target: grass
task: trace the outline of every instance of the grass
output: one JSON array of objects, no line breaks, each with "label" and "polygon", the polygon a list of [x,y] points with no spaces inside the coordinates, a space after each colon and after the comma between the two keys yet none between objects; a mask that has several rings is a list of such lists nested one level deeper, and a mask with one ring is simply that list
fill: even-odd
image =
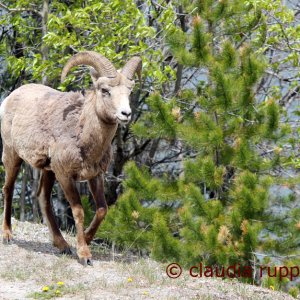
[{"label": "grass", "polygon": [[62,282],[57,282],[56,284],[46,285],[41,288],[41,291],[38,291],[28,294],[27,298],[40,299],[52,299],[54,298],[63,296],[65,293],[66,288],[64,283]]},{"label": "grass", "polygon": [[28,275],[28,272],[22,267],[16,266],[12,266],[10,269],[4,270],[0,272],[0,275],[3,279],[11,281],[21,280],[26,280]]},{"label": "grass", "polygon": [[59,281],[57,282],[49,285],[45,285],[38,291],[33,292],[28,294],[26,298],[41,299],[50,299],[62,297],[66,295],[75,295],[79,293],[80,292],[86,291],[86,287],[82,284],[81,283],[74,285],[69,286],[64,283],[65,282]]}]

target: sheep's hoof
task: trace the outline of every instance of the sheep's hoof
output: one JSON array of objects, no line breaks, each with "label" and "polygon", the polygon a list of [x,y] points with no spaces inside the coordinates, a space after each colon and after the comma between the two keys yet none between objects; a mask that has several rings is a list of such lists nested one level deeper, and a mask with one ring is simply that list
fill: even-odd
[{"label": "sheep's hoof", "polygon": [[86,237],[85,240],[88,246],[89,244],[90,246],[92,239]]},{"label": "sheep's hoof", "polygon": [[79,259],[79,263],[82,264],[85,268],[87,265],[92,266],[93,266],[93,263],[91,258],[86,258],[84,257]]},{"label": "sheep's hoof", "polygon": [[12,239],[12,235],[10,231],[6,230],[4,230],[2,240],[3,244],[11,244]]},{"label": "sheep's hoof", "polygon": [[2,240],[3,244],[8,245],[12,243],[11,241],[12,240],[6,237],[3,237]]},{"label": "sheep's hoof", "polygon": [[69,247],[67,247],[65,248],[59,252],[61,253],[59,254],[71,256],[73,254],[71,248]]}]

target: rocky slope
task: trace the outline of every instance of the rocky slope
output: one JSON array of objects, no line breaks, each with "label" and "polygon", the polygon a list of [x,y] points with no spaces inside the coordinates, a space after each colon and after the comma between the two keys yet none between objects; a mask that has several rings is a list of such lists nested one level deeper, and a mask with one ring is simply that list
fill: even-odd
[{"label": "rocky slope", "polygon": [[[238,283],[237,281],[205,278],[192,278],[187,272],[183,272],[179,279],[171,279],[166,274],[166,265],[157,263],[149,259],[133,259],[129,261],[127,256],[114,253],[109,249],[102,248],[98,246],[93,246],[94,266],[84,268],[77,261],[75,256],[71,257],[61,256],[55,248],[50,243],[47,227],[43,225],[19,222],[14,220],[13,225],[14,241],[9,245],[0,244],[0,300],[25,299],[53,299],[57,297],[62,299],[169,299],[265,299],[277,300],[282,299],[295,299],[286,294],[259,287]],[[74,237],[65,234],[66,239],[74,246],[75,242]]]}]

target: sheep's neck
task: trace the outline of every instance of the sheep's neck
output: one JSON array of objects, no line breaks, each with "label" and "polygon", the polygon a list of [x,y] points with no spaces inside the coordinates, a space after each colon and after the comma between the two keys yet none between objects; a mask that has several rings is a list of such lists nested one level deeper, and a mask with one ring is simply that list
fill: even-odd
[{"label": "sheep's neck", "polygon": [[79,124],[79,137],[78,142],[80,147],[82,151],[83,160],[100,161],[102,156],[107,149],[111,143],[114,136],[117,128],[117,124],[110,124],[105,122],[97,115],[95,107],[96,96],[92,93],[84,102],[83,110],[80,117]]}]

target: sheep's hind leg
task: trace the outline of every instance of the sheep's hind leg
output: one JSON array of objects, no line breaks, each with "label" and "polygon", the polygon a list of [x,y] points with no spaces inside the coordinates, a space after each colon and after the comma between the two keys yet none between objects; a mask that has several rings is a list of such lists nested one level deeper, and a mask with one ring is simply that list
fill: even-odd
[{"label": "sheep's hind leg", "polygon": [[39,203],[43,216],[45,219],[52,237],[53,245],[60,250],[62,254],[66,254],[71,255],[72,253],[70,247],[63,237],[56,222],[51,203],[51,193],[55,180],[55,174],[51,171],[43,170],[40,180],[40,184],[38,194]]},{"label": "sheep's hind leg", "polygon": [[85,238],[88,245],[93,239],[99,226],[104,218],[107,212],[107,204],[105,199],[104,190],[104,183],[103,174],[101,174],[96,177],[88,181],[89,185],[89,188],[91,192],[96,205],[96,210],[95,215],[90,225],[86,230],[85,233]]},{"label": "sheep's hind leg", "polygon": [[80,263],[85,266],[92,265],[92,256],[85,240],[84,227],[84,212],[78,191],[75,184],[74,180],[68,178],[62,177],[58,178],[57,178],[65,194],[67,200],[69,201],[72,211],[75,222],[77,233],[77,254],[79,258]]},{"label": "sheep's hind leg", "polygon": [[11,241],[12,237],[11,224],[12,202],[14,187],[15,181],[17,177],[20,167],[22,163],[22,159],[18,156],[16,152],[4,145],[2,158],[5,169],[5,182],[3,187],[4,205],[4,215],[2,228],[3,242],[8,243]]}]

